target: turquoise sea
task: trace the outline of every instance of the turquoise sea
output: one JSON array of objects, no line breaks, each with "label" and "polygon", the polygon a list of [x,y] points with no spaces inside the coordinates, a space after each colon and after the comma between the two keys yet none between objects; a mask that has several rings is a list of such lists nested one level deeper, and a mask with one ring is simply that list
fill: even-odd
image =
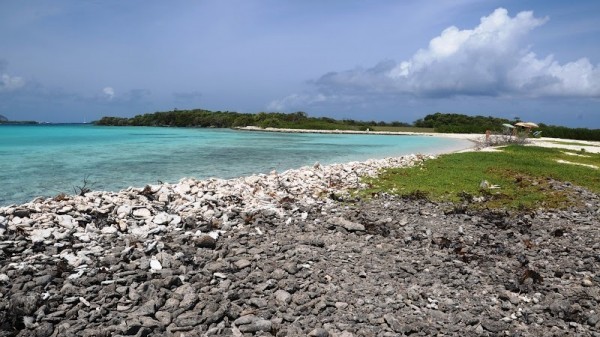
[{"label": "turquoise sea", "polygon": [[27,202],[38,196],[54,196],[62,192],[72,195],[74,186],[81,186],[85,177],[90,182],[92,189],[115,191],[132,186],[141,187],[161,181],[173,183],[184,177],[194,177],[200,179],[211,177],[230,178],[258,173],[267,173],[274,169],[279,171],[313,164],[318,161],[323,164],[378,158],[414,153],[436,153],[469,147],[469,141],[426,136],[398,136],[278,133],[239,131],[227,129],[167,128],[149,127],[108,127],[83,124],[66,124],[62,125],[0,125],[0,206],[17,203]]}]

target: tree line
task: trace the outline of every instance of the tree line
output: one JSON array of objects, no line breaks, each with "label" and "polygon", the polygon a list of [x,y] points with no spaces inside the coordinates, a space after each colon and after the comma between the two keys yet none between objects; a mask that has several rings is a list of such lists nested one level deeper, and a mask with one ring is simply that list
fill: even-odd
[{"label": "tree line", "polygon": [[16,124],[20,125],[21,124],[38,124],[38,122],[32,121],[11,121],[6,117],[5,116],[0,114],[0,124]]},{"label": "tree line", "polygon": [[[414,122],[415,127],[423,127],[434,128],[436,132],[451,133],[484,133],[488,130],[495,132],[501,132],[505,130],[503,124],[509,124],[513,125],[521,121],[518,117],[513,120],[488,116],[469,116],[461,114],[447,113],[438,113],[427,115],[427,116]],[[542,136],[547,137],[581,140],[587,140],[600,141],[600,129],[572,128],[561,126],[549,125],[542,123],[538,123],[539,128],[534,129],[541,132]]]},{"label": "tree line", "polygon": [[254,114],[246,113],[214,111],[196,109],[194,110],[177,110],[138,115],[131,118],[113,117],[104,117],[93,123],[97,125],[130,126],[162,126],[185,127],[203,127],[224,128],[254,126],[265,128],[316,129],[327,130],[343,129],[348,130],[366,130],[378,126],[411,126],[407,123],[395,122],[390,123],[373,121],[367,122],[349,119],[337,120],[326,117],[310,117],[304,112],[285,113],[263,112]]},{"label": "tree line", "polygon": [[[171,111],[150,113],[135,116],[131,118],[113,117],[104,117],[93,123],[97,125],[128,126],[153,126],[226,128],[250,126],[297,129],[337,130],[369,130],[376,131],[384,127],[392,127],[413,128],[427,128],[439,133],[484,133],[488,130],[495,132],[502,132],[504,128],[503,124],[513,124],[520,121],[519,117],[512,120],[488,116],[470,116],[462,114],[438,112],[417,120],[411,124],[397,121],[392,122],[360,121],[349,119],[338,120],[326,117],[311,117],[301,111],[292,113],[262,112],[253,114],[224,111],[212,111],[200,109],[188,110],[175,110]],[[549,137],[600,141],[600,129],[571,128],[540,123],[537,131],[541,131],[543,136]]]}]

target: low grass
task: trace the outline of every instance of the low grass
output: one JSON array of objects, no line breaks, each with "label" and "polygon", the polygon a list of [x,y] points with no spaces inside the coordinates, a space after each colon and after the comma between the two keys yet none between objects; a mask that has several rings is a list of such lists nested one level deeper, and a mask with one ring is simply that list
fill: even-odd
[{"label": "low grass", "polygon": [[[516,209],[563,208],[582,202],[568,189],[556,190],[551,187],[551,180],[566,182],[586,188],[596,193],[600,193],[600,170],[583,166],[557,163],[557,159],[584,164],[600,166],[600,154],[586,154],[590,157],[578,157],[565,154],[565,150],[537,147],[512,145],[504,148],[502,152],[470,152],[443,155],[434,160],[429,160],[419,167],[386,170],[380,177],[365,179],[370,188],[360,193],[367,195],[383,192],[409,197],[425,197],[434,201],[464,202],[474,197],[486,200],[468,204],[472,207]],[[500,185],[499,189],[483,189],[479,186],[484,179],[493,185]]]}]

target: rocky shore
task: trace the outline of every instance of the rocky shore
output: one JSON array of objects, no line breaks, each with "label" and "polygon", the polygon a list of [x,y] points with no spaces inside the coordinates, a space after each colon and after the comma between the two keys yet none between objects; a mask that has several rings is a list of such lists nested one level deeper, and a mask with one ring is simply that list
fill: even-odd
[{"label": "rocky shore", "polygon": [[418,165],[431,157],[413,156],[327,166],[317,165],[289,171],[227,180],[183,180],[179,183],[132,188],[119,192],[91,192],[81,196],[60,196],[50,199],[38,199],[26,204],[0,208],[0,336],[400,336],[600,336],[600,196],[569,184],[554,182],[554,189],[569,189],[587,202],[576,209],[516,213],[487,211],[465,212],[453,205],[381,195],[367,201],[354,200],[345,189],[361,187],[359,176],[376,175],[380,168]]}]

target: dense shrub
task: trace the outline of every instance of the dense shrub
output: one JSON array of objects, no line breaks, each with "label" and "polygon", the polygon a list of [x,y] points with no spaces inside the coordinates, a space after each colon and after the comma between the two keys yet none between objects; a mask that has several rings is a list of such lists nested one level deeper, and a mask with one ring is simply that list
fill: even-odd
[{"label": "dense shrub", "polygon": [[[166,126],[189,127],[215,127],[219,128],[251,126],[298,129],[341,130],[377,130],[377,127],[403,127],[410,126],[410,124],[395,121],[390,123],[372,121],[366,122],[349,119],[337,120],[327,117],[310,117],[304,112],[286,113],[272,113],[262,112],[255,114],[203,110],[196,109],[194,110],[178,110],[138,115],[132,118],[110,117],[104,117],[94,123],[98,125],[133,126]],[[482,134],[489,130],[495,133],[501,133],[504,128],[502,124],[518,122],[518,119],[511,121],[507,119],[488,116],[471,116],[453,113],[438,113],[427,115],[427,116],[414,122],[412,126],[420,128],[430,128],[443,133],[478,133]],[[543,136],[570,139],[600,141],[600,129],[569,128],[565,127],[540,124],[538,131],[541,131]]]},{"label": "dense shrub", "polygon": [[[415,121],[414,125],[417,127],[425,127],[434,128],[436,132],[449,133],[484,133],[488,130],[495,132],[501,132],[505,123],[514,124],[519,119],[511,121],[507,119],[491,117],[477,116],[470,116],[459,114],[445,114],[440,112],[428,115],[422,119]],[[568,139],[600,141],[600,129],[571,128],[560,126],[547,125],[540,122],[539,127],[536,131],[541,131],[542,136]]]}]

